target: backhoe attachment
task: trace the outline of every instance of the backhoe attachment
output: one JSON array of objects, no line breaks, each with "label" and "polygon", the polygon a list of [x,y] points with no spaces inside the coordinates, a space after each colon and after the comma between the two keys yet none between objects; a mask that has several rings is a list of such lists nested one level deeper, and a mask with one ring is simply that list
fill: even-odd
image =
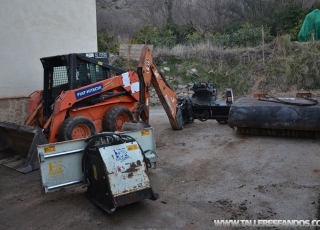
[{"label": "backhoe attachment", "polygon": [[[191,108],[192,103],[190,99],[182,100],[178,100],[175,92],[170,86],[163,75],[159,72],[154,62],[153,61],[151,51],[146,45],[142,50],[138,67],[138,73],[139,77],[143,80],[146,87],[149,88],[151,83],[154,88],[167,115],[169,119],[171,125],[174,130],[181,130],[186,122],[193,119],[193,116]],[[139,103],[145,104],[149,104],[142,95],[141,102]]]}]

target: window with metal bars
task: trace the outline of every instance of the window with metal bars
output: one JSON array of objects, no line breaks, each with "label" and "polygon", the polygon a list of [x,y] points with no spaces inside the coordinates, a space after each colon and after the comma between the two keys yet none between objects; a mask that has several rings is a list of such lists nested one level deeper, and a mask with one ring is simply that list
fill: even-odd
[{"label": "window with metal bars", "polygon": [[60,66],[58,67],[53,67],[52,82],[52,86],[51,95],[48,95],[48,97],[51,103],[53,103],[56,98],[60,95],[62,91],[64,91],[68,90],[68,74],[67,67],[65,66]]},{"label": "window with metal bars", "polygon": [[107,71],[100,66],[92,63],[81,62],[83,61],[78,61],[77,65],[77,69],[76,78],[78,86],[81,87],[87,85],[106,79],[107,75],[106,72]]},{"label": "window with metal bars", "polygon": [[65,66],[61,66],[59,67],[53,67],[53,83],[52,87],[53,87],[68,83],[68,76],[67,67]]}]

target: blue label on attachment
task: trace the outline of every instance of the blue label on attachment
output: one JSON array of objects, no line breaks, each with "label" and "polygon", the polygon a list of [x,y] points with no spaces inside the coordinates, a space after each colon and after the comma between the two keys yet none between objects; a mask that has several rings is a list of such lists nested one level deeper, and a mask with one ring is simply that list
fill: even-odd
[{"label": "blue label on attachment", "polygon": [[126,150],[124,149],[126,148],[120,148],[122,149],[118,149],[114,150],[114,154],[116,158],[115,160],[118,161],[122,162],[129,158],[129,157]]}]

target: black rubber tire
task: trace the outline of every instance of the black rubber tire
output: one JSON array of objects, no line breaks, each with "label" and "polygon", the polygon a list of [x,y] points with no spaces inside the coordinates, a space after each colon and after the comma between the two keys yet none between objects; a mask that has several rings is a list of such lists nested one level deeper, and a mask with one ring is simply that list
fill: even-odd
[{"label": "black rubber tire", "polygon": [[66,141],[74,139],[78,139],[72,137],[72,133],[75,127],[80,126],[87,127],[88,131],[87,135],[84,135],[83,138],[96,134],[96,130],[94,124],[87,118],[83,116],[73,116],[75,117],[70,117],[65,120],[64,121],[61,125],[59,129],[58,136],[58,141]]},{"label": "black rubber tire", "polygon": [[117,129],[116,124],[117,117],[120,115],[124,116],[128,118],[127,122],[132,122],[133,120],[133,116],[129,109],[125,107],[121,106],[114,106],[107,111],[103,119],[102,124],[103,130],[107,132],[122,131],[122,128],[121,130]]}]

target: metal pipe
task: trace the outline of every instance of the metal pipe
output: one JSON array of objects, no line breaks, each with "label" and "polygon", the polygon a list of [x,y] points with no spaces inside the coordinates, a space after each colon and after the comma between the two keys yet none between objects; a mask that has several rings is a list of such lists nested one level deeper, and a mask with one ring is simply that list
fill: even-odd
[{"label": "metal pipe", "polygon": [[43,127],[43,129],[48,129],[48,128],[50,124],[52,119],[52,115],[51,115]]},{"label": "metal pipe", "polygon": [[53,186],[48,186],[47,189],[50,190],[59,188],[64,187],[69,185],[73,185],[78,184],[83,182],[83,180],[77,180],[69,182],[66,183]]},{"label": "metal pipe", "polygon": [[32,120],[34,119],[38,112],[43,106],[43,101],[39,104],[38,104],[36,108],[28,119],[25,123],[25,125],[30,125]]},{"label": "metal pipe", "polygon": [[83,149],[79,149],[67,151],[58,153],[43,155],[43,156],[45,159],[54,157],[59,156],[65,155],[69,154],[82,152],[84,149],[82,148]]}]

